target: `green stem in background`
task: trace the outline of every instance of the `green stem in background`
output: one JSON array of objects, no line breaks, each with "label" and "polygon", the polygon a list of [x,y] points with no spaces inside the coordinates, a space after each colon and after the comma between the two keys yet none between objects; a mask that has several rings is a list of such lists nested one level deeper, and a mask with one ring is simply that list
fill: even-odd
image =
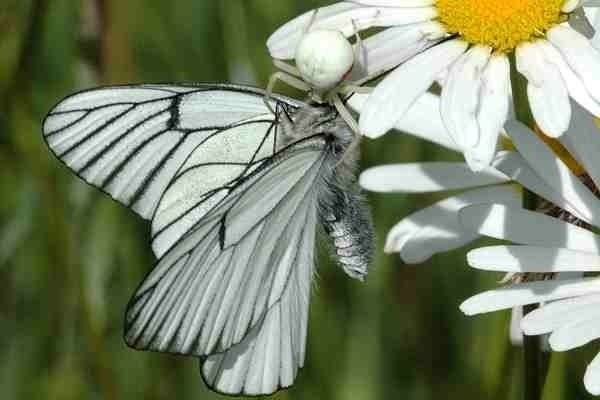
[{"label": "green stem in background", "polygon": [[[524,346],[524,396],[525,400],[540,400],[547,370],[547,358],[543,354],[541,346],[541,341],[539,336],[528,336],[524,335],[523,348]],[[514,53],[510,55],[511,75],[511,83],[516,119],[534,131],[535,123],[529,104],[527,94],[527,81],[525,77],[517,71]],[[523,187],[523,208],[530,210],[535,210],[539,203],[539,199],[537,195]],[[534,304],[523,307],[523,316],[536,309],[538,305]]]}]

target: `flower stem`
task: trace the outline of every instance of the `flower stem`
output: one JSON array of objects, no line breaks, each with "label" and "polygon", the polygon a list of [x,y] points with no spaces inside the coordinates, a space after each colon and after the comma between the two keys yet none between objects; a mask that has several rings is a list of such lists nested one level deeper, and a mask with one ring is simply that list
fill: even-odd
[{"label": "flower stem", "polygon": [[[544,365],[547,360],[544,356],[541,347],[541,341],[539,336],[530,336],[524,335],[523,345],[524,349],[524,400],[540,400],[547,370]],[[535,122],[529,104],[527,94],[527,79],[517,71],[516,64],[516,60],[514,53],[510,56],[511,74],[511,82],[516,119],[526,125],[533,130],[535,127]],[[523,208],[530,210],[535,210],[539,203],[539,199],[537,195],[523,187]],[[527,305],[523,307],[523,316],[539,307],[536,303],[532,305]]]}]

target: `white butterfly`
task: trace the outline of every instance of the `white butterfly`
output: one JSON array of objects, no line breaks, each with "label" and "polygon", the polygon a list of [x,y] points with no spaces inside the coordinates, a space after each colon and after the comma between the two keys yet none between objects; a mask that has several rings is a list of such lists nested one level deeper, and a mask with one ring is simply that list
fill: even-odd
[{"label": "white butterfly", "polygon": [[202,377],[211,388],[225,394],[265,395],[293,384],[298,371],[304,364],[310,289],[314,270],[315,236],[319,221],[331,239],[339,263],[351,277],[363,279],[372,253],[372,231],[370,215],[361,198],[355,182],[352,157],[342,156],[354,136],[331,106],[318,107],[280,96],[269,98],[271,113],[260,90],[234,85],[131,85],[95,89],[74,94],[55,105],[43,123],[44,138],[52,151],[84,180],[151,221],[152,248],[159,261],[138,288],[127,308],[124,333],[127,344],[138,349],[200,356]]}]

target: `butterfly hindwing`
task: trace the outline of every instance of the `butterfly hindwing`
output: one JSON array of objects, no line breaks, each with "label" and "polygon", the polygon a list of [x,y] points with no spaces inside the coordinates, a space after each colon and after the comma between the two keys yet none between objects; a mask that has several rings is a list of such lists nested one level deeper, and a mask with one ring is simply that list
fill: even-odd
[{"label": "butterfly hindwing", "polygon": [[[298,250],[294,255],[297,261],[290,273],[286,286],[280,298],[268,309],[261,322],[253,327],[240,343],[236,344],[225,352],[211,355],[203,359],[200,367],[203,378],[210,387],[222,393],[254,395],[274,393],[278,389],[291,386],[304,362],[308,317],[310,288],[313,273],[314,239],[317,222],[315,213],[306,212],[305,224],[301,234],[288,239],[299,240],[297,244]],[[315,204],[308,203],[304,206],[314,208]]]},{"label": "butterfly hindwing", "polygon": [[[138,289],[129,305],[126,318],[126,341],[135,348],[201,356],[205,359],[201,372],[207,383],[217,391],[228,393],[264,394],[292,384],[298,370],[303,364],[310,288],[314,266],[313,252],[317,219],[317,186],[326,156],[321,145],[300,150],[290,148],[284,152],[282,159],[258,172],[215,207],[168,251]],[[261,212],[250,206],[258,203],[257,194],[263,199]]]}]

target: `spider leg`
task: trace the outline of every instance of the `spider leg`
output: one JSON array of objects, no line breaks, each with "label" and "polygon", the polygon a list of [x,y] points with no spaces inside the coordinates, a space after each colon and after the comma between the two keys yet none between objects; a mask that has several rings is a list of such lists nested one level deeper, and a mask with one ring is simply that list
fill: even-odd
[{"label": "spider leg", "polygon": [[356,121],[342,102],[340,97],[336,94],[333,99],[334,105],[340,114],[341,118],[345,121],[353,132],[354,136],[352,140],[336,164],[336,168],[346,162],[350,162],[351,165],[358,157],[357,153],[361,140],[362,136],[360,133],[358,125]]},{"label": "spider leg", "polygon": [[317,8],[315,9],[314,9],[307,24],[304,28],[302,33],[302,37],[303,36],[309,32],[316,19],[317,14],[319,9]]},{"label": "spider leg", "polygon": [[358,59],[362,66],[367,63],[366,56],[366,49],[363,42],[361,37],[355,20],[352,18],[352,23],[354,31],[355,41],[354,51],[355,63]]},{"label": "spider leg", "polygon": [[356,84],[352,82],[348,83],[344,83],[341,88],[340,91],[343,95],[347,95],[353,93],[366,94],[370,94],[373,90],[373,88],[368,86],[361,86]]},{"label": "spider leg", "polygon": [[332,101],[334,106],[338,112],[340,116],[346,123],[356,136],[360,136],[360,132],[359,127],[357,122],[348,109],[342,101],[338,93],[335,93],[332,97]]},{"label": "spider leg", "polygon": [[272,74],[270,78],[265,92],[264,101],[267,107],[273,115],[277,115],[275,111],[270,104],[269,101],[272,97],[273,89],[277,81],[282,81],[293,87],[303,91],[309,92],[312,88],[310,86],[300,79],[288,73],[279,71]]},{"label": "spider leg", "polygon": [[293,65],[282,60],[276,59],[274,59],[273,62],[274,66],[278,69],[293,76],[300,78],[302,77],[300,72],[297,67]]}]

